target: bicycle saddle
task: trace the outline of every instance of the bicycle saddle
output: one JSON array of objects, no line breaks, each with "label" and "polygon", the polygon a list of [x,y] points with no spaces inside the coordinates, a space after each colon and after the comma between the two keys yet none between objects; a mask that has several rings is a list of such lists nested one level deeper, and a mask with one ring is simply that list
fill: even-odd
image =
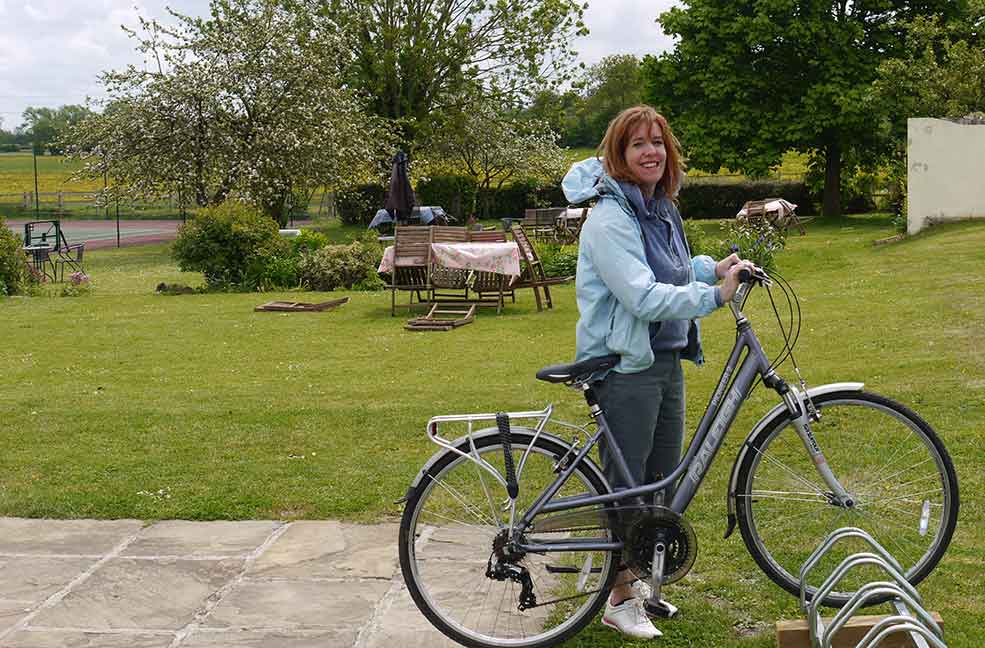
[{"label": "bicycle saddle", "polygon": [[560,383],[577,382],[586,378],[595,372],[610,369],[616,366],[620,360],[621,356],[616,354],[587,359],[578,363],[552,365],[540,369],[536,375],[537,379],[552,383]]}]

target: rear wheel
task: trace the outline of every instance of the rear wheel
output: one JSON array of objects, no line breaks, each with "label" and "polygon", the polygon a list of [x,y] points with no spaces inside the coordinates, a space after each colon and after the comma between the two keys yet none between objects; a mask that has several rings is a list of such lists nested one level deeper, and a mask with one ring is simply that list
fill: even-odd
[{"label": "rear wheel", "polygon": [[[957,480],[951,459],[934,430],[913,411],[887,398],[864,392],[837,392],[813,399],[822,418],[810,427],[835,476],[852,497],[851,505],[838,504],[818,473],[787,413],[778,417],[753,439],[738,472],[736,507],[739,526],[746,545],[756,562],[773,581],[791,593],[799,594],[798,573],[803,563],[831,531],[847,526],[863,528],[899,562],[908,581],[915,584],[925,578],[937,564],[949,545],[956,523],[959,505]],[[858,540],[837,544],[809,575],[808,599],[812,599],[817,587],[848,555],[872,549]],[[856,589],[866,582],[887,579],[886,574],[867,568],[850,573],[822,603],[834,607],[844,605]]]},{"label": "rear wheel", "polygon": [[[510,514],[505,486],[471,460],[450,450],[431,467],[406,503],[400,527],[400,561],[405,582],[417,606],[437,629],[465,646],[533,648],[553,645],[573,635],[591,621],[603,606],[617,572],[613,553],[601,551],[557,552],[504,556]],[[569,450],[565,444],[524,432],[513,432],[512,451],[518,473],[519,493],[516,510],[519,516],[556,477],[553,466]],[[597,470],[587,463],[578,466],[556,497],[603,494],[607,490]],[[611,542],[612,532],[582,523],[581,527],[526,534],[526,541],[583,537],[603,538]],[[496,434],[476,439],[475,454],[504,476],[504,449]],[[500,580],[486,574],[490,566],[503,562],[515,567],[514,574],[527,576]],[[525,589],[533,593],[537,605],[522,611],[518,609]],[[467,441],[459,449],[467,454],[472,451]],[[522,583],[529,576],[529,588]]]}]

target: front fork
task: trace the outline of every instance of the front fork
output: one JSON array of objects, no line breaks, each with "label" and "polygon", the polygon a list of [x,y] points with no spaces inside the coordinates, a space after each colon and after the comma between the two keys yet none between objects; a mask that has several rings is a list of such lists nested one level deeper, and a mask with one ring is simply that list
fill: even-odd
[{"label": "front fork", "polygon": [[792,386],[788,386],[789,390],[782,394],[784,402],[793,419],[793,424],[812,460],[818,473],[828,487],[830,491],[827,495],[833,504],[846,508],[852,508],[855,504],[853,496],[842,486],[832,471],[811,428],[811,424],[821,418],[809,397]]}]

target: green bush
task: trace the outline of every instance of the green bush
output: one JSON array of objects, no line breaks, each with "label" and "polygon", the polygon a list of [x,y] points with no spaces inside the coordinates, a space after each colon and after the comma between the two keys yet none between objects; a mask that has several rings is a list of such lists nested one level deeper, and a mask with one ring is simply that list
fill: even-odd
[{"label": "green bush", "polygon": [[32,279],[27,267],[21,239],[8,228],[3,218],[0,216],[0,296],[18,294],[23,293]]},{"label": "green bush", "polygon": [[378,184],[365,184],[338,191],[335,198],[337,212],[342,223],[350,225],[359,224],[366,225],[370,223],[376,212],[385,205],[386,189]]},{"label": "green bush", "polygon": [[311,290],[330,291],[340,288],[354,290],[378,290],[383,288],[385,284],[377,273],[377,266],[382,254],[382,250],[374,235],[370,235],[346,245],[327,245],[313,253],[302,256],[299,263],[300,281]]},{"label": "green bush", "polygon": [[296,287],[300,284],[299,256],[287,252],[286,253],[255,257],[247,271],[244,286],[253,290],[266,291],[277,288]]},{"label": "green bush", "polygon": [[310,254],[320,249],[329,243],[329,238],[325,233],[311,229],[302,229],[299,235],[290,240],[294,255]]},{"label": "green bush", "polygon": [[296,285],[296,278],[284,284],[273,284],[269,281],[287,281],[274,258],[291,257],[290,243],[279,235],[277,223],[253,208],[235,201],[228,201],[222,205],[200,209],[195,217],[179,228],[178,235],[172,249],[172,255],[182,271],[202,271],[209,288],[230,287],[250,289],[269,288],[278,285]]},{"label": "green bush", "polygon": [[797,213],[804,216],[814,214],[814,199],[805,183],[792,181],[752,181],[733,183],[714,181],[691,180],[686,183],[679,196],[680,212],[689,219],[712,219],[733,218],[746,201],[768,198],[782,198],[797,205]]},{"label": "green bush", "polygon": [[578,252],[578,245],[562,245],[555,243],[536,243],[537,251],[546,275],[550,277],[567,277],[576,275]]}]

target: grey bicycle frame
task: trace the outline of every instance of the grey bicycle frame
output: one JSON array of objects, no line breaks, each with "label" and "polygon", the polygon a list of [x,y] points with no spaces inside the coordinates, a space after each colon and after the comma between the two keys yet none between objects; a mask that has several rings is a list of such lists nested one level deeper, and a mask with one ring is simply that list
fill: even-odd
[{"label": "grey bicycle frame", "polygon": [[[518,539],[538,515],[641,498],[677,485],[668,508],[682,515],[691,502],[722,445],[726,434],[757,378],[761,376],[765,384],[776,389],[797,421],[798,429],[819,470],[838,498],[849,497],[829,469],[808,425],[804,406],[792,390],[775,374],[751,325],[738,308],[751,286],[743,284],[730,306],[737,323],[736,341],[714,392],[683,458],[670,475],[650,484],[637,485],[600,409],[592,408],[598,429],[576,456],[516,523],[513,538]],[[598,441],[604,437],[621,478],[630,487],[606,494],[568,497],[552,502],[553,498]],[[531,552],[555,551],[618,550],[623,548],[622,542],[604,542],[590,537],[552,542],[517,542],[521,550]]]}]

